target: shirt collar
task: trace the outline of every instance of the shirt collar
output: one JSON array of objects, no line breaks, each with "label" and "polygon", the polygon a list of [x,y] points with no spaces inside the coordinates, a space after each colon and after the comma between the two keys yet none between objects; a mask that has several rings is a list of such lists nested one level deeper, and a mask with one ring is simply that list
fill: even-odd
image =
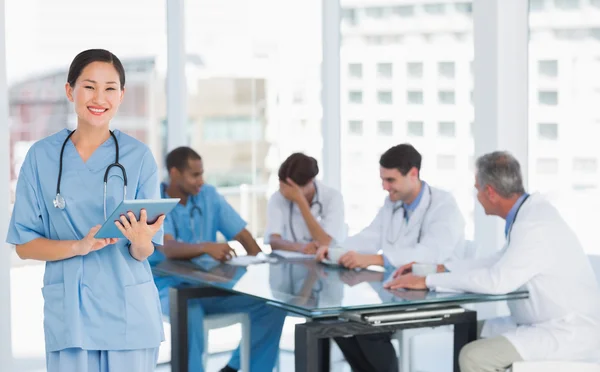
[{"label": "shirt collar", "polygon": [[[204,189],[205,188],[201,188],[200,192],[198,194],[194,195],[189,195],[186,203],[185,208],[192,206],[193,206],[194,203],[198,204],[197,199]],[[170,198],[170,197],[167,193],[168,183],[164,182],[162,182],[160,186],[161,199],[162,198]],[[182,206],[182,205],[178,203],[176,207],[178,206]]]},{"label": "shirt collar", "polygon": [[426,182],[425,181],[421,181],[421,189],[418,195],[413,202],[409,203],[404,203],[404,208],[409,211],[414,211],[418,206],[423,196],[425,190],[428,186]]},{"label": "shirt collar", "polygon": [[517,212],[524,201],[529,195],[530,194],[525,193],[524,194],[520,196],[510,210],[506,218],[505,231],[505,236],[508,236],[508,233],[511,226],[514,222]]}]

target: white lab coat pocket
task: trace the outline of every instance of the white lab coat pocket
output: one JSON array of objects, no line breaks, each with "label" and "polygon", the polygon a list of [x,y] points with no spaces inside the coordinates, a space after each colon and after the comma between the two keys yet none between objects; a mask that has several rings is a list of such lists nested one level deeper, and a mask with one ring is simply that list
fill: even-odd
[{"label": "white lab coat pocket", "polygon": [[44,300],[44,329],[47,352],[55,351],[58,346],[64,343],[64,338],[66,337],[65,314],[65,296],[64,283],[58,283],[56,284],[47,285],[42,288],[42,292]]},{"label": "white lab coat pocket", "polygon": [[158,347],[164,339],[164,335],[162,323],[162,316],[157,289],[153,280],[138,284],[125,287],[126,315],[126,320],[127,324],[126,333],[127,343],[135,346],[139,348],[147,348]]}]

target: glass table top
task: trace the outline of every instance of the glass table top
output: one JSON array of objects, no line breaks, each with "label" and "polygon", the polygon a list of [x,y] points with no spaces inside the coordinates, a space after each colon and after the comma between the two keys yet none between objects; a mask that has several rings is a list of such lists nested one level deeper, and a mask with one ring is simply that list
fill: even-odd
[{"label": "glass table top", "polygon": [[247,295],[263,299],[271,304],[307,317],[317,317],[334,316],[346,311],[400,308],[437,305],[448,306],[482,302],[523,299],[528,297],[528,293],[523,291],[502,295],[485,295],[481,294],[440,292],[422,290],[387,290],[382,287],[389,273],[364,269],[359,271],[326,265],[310,260],[274,260],[270,262],[245,266],[236,266],[220,263],[211,259],[202,258],[189,261],[167,260],[152,268],[154,273],[163,276],[172,276],[182,284],[207,285],[239,294]]}]

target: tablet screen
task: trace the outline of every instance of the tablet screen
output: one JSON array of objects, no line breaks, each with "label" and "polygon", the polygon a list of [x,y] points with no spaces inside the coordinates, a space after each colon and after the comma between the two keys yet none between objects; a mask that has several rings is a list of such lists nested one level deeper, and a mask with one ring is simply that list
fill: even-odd
[{"label": "tablet screen", "polygon": [[171,198],[167,199],[144,199],[126,200],[122,201],[108,217],[94,237],[98,239],[105,238],[125,238],[114,222],[120,219],[120,215],[125,215],[130,211],[134,213],[137,220],[139,220],[141,210],[146,208],[148,223],[153,223],[162,215],[168,214],[177,204],[181,200],[178,198]]}]

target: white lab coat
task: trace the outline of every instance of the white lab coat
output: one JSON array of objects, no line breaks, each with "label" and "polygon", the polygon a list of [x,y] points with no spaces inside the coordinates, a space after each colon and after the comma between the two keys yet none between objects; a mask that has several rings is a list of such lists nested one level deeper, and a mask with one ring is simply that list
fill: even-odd
[{"label": "white lab coat", "polygon": [[344,250],[355,251],[365,254],[376,254],[381,252],[393,266],[397,267],[415,261],[423,263],[443,263],[452,257],[461,256],[465,244],[464,235],[465,222],[454,198],[450,193],[425,184],[426,188],[418,205],[411,215],[407,225],[404,219],[402,211],[393,212],[394,203],[387,196],[383,205],[370,225],[356,235],[348,238],[343,244]]},{"label": "white lab coat", "polygon": [[[292,212],[290,217],[290,201],[286,199],[278,190],[271,197],[268,202],[267,211],[267,224],[265,232],[265,243],[270,244],[270,236],[276,234],[289,241],[294,241],[290,226],[291,221],[294,233],[299,242],[309,242],[313,240],[307,225],[303,218],[299,207],[294,203],[292,208]],[[315,181],[316,187],[318,191],[313,199],[311,209],[312,214],[317,220],[326,233],[336,242],[340,242],[344,240],[346,234],[343,197],[340,192],[330,187],[319,181]],[[322,212],[318,204],[319,202],[322,207]]]},{"label": "white lab coat", "polygon": [[529,299],[509,302],[511,317],[494,319],[487,322],[482,331],[482,337],[505,336],[516,348],[524,360],[577,360],[600,361],[600,292],[592,268],[576,236],[552,205],[538,194],[533,194],[523,203],[515,220],[507,243],[501,251],[491,257],[447,264],[451,272],[427,276],[427,287],[438,290],[450,289],[478,293],[503,294],[518,290],[529,290]]}]

